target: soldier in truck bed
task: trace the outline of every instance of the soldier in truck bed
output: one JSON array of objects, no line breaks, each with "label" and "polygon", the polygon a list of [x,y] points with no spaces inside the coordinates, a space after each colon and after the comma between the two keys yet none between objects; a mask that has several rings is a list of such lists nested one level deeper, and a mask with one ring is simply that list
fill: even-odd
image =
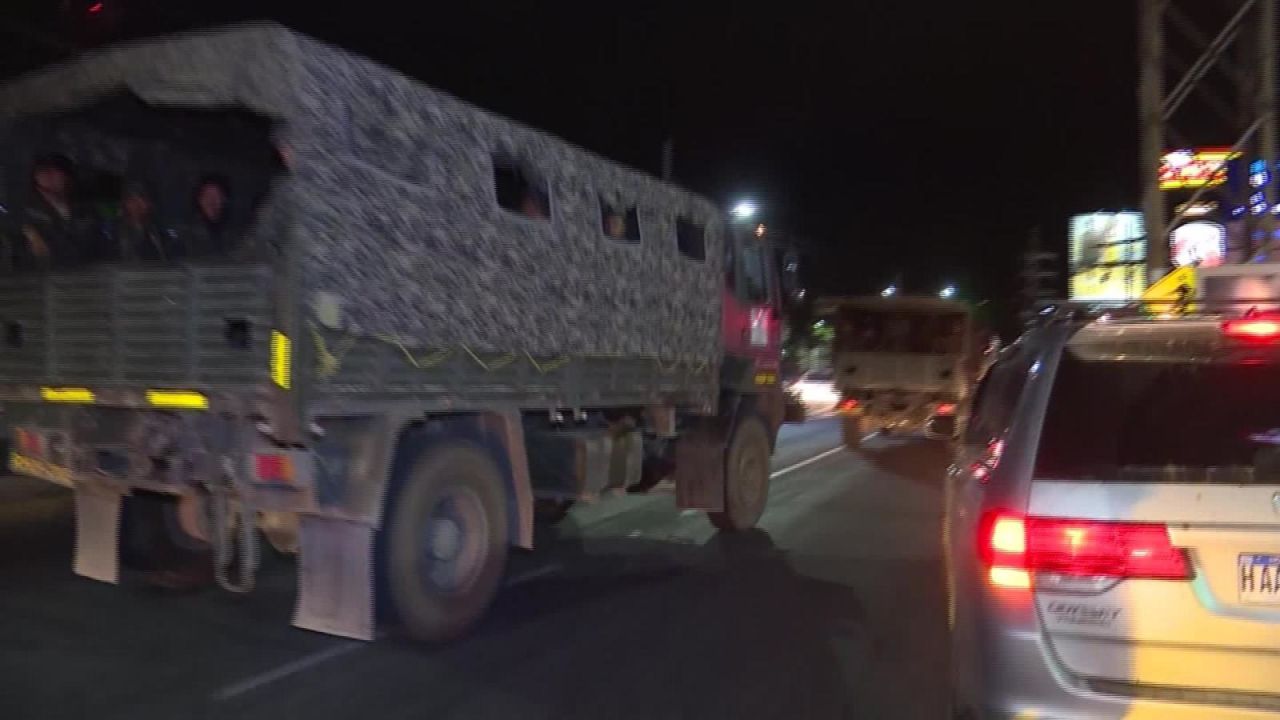
[{"label": "soldier in truck bed", "polygon": [[77,201],[73,180],[73,166],[67,158],[59,155],[49,155],[36,161],[32,170],[32,194],[21,215],[21,239],[15,243],[13,262],[17,269],[61,269],[96,260],[101,248],[101,241],[93,215]]},{"label": "soldier in truck bed", "polygon": [[135,181],[127,184],[121,198],[121,214],[111,229],[112,251],[115,258],[127,263],[153,264],[171,262],[180,258],[184,253],[180,252],[175,236],[155,223],[153,196],[143,184]]},{"label": "soldier in truck bed", "polygon": [[207,175],[197,184],[193,198],[194,217],[182,231],[183,244],[193,257],[200,258],[216,257],[225,258],[231,255],[235,247],[239,234],[231,222],[230,207],[231,186],[229,180],[217,175]]}]

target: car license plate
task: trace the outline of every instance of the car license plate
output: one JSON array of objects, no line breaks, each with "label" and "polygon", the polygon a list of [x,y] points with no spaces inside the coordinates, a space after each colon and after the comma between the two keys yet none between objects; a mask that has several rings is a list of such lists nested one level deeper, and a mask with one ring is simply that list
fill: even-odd
[{"label": "car license plate", "polygon": [[49,481],[68,487],[73,487],[72,475],[69,469],[54,464],[44,460],[27,456],[15,451],[10,453],[10,469],[15,473]]},{"label": "car license plate", "polygon": [[1263,604],[1280,604],[1280,555],[1262,554],[1240,554],[1239,559],[1239,577],[1240,599],[1242,603]]}]

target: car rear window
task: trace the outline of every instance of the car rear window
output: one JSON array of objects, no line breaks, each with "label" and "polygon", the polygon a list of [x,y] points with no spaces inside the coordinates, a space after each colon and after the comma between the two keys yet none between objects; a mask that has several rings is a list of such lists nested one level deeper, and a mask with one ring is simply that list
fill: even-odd
[{"label": "car rear window", "polygon": [[1233,484],[1280,481],[1280,364],[1168,363],[1083,359],[1069,352],[1061,359],[1043,426],[1037,460],[1037,477],[1125,482],[1217,482]]}]

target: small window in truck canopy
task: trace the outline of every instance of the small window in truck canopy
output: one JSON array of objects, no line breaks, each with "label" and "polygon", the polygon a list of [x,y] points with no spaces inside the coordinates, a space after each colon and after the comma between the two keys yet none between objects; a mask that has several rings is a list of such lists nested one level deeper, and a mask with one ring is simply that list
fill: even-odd
[{"label": "small window in truck canopy", "polygon": [[551,209],[546,183],[521,163],[511,157],[499,154],[493,157],[494,175],[494,185],[497,202],[504,210],[533,219],[546,220],[550,218]]},{"label": "small window in truck canopy", "polygon": [[614,201],[602,196],[599,200],[601,211],[601,225],[603,234],[610,239],[633,244],[638,244],[641,240],[641,233],[638,212],[636,206]]},{"label": "small window in truck canopy", "polygon": [[0,150],[6,192],[1,204],[10,211],[0,216],[0,267],[9,272],[60,270],[99,265],[169,265],[187,262],[220,262],[263,259],[264,253],[278,247],[274,228],[264,227],[259,216],[274,177],[284,170],[271,138],[272,122],[246,111],[156,108],[128,95],[120,95],[74,111],[52,115],[23,117],[4,129]]},{"label": "small window in truck canopy", "polygon": [[1087,360],[1068,350],[1060,360],[1043,426],[1036,466],[1037,476],[1052,479],[1078,479],[1102,482],[1145,482],[1280,483],[1280,365],[1188,362],[1141,362],[1122,360]]},{"label": "small window in truck canopy", "polygon": [[676,222],[676,235],[677,245],[680,253],[689,258],[700,261],[705,261],[706,255],[705,229],[703,225],[697,223],[686,217],[679,217]]}]

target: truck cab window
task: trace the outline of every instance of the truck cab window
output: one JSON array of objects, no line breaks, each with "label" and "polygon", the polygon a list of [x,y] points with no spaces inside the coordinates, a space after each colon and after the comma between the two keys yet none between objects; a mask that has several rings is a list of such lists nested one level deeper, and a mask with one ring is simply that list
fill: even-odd
[{"label": "truck cab window", "polygon": [[744,300],[752,304],[767,304],[771,298],[766,248],[756,241],[747,241],[741,249],[740,254],[741,259],[740,278],[741,293]]}]

